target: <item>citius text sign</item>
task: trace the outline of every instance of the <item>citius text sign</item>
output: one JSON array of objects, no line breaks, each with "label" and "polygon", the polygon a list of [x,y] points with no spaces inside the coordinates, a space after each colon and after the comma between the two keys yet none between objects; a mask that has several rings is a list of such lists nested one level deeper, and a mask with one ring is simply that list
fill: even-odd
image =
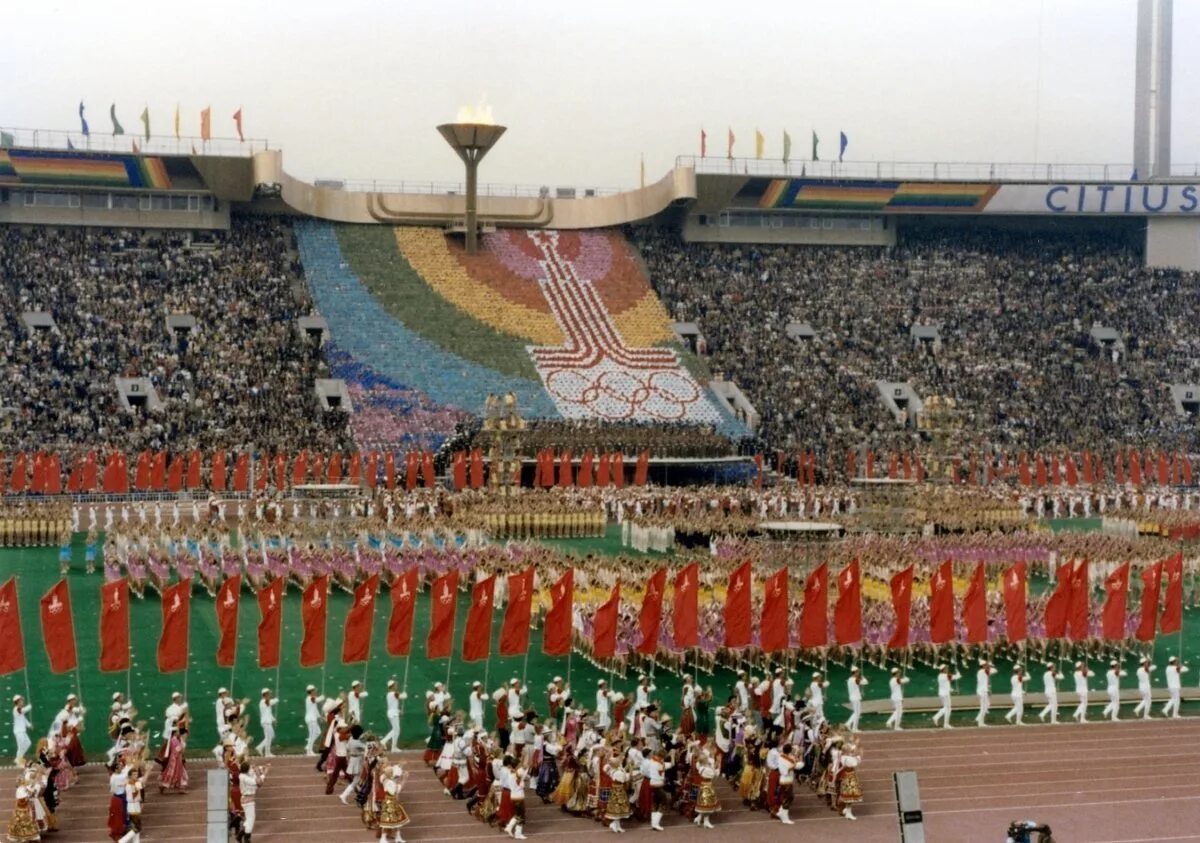
[{"label": "citius text sign", "polygon": [[1157,183],[1113,182],[1100,183],[1005,184],[999,187],[982,210],[989,214],[1126,215],[1140,216],[1153,215],[1200,215],[1200,183]]}]

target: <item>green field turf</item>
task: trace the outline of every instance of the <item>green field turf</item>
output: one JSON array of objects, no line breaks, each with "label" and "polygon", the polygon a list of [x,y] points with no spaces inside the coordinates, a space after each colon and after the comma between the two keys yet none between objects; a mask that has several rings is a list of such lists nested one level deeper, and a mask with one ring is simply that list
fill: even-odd
[{"label": "green field turf", "polygon": [[[387,678],[407,679],[408,694],[402,736],[408,745],[420,745],[427,733],[423,712],[424,691],[447,677],[447,661],[428,662],[422,655],[429,617],[425,594],[417,603],[412,660],[392,659],[384,651],[389,605],[385,589],[377,606],[371,659],[368,665],[340,665],[342,624],[351,595],[339,590],[330,597],[327,650],[331,661],[325,669],[298,667],[300,635],[299,588],[288,588],[284,605],[283,662],[280,671],[259,669],[256,662],[258,610],[252,592],[243,590],[240,613],[238,662],[233,670],[216,667],[217,626],[211,598],[198,587],[192,601],[190,670],[162,676],[154,664],[161,619],[160,601],[153,591],[132,606],[132,671],[107,675],[98,671],[98,602],[101,573],[84,574],[83,546],[77,541],[69,579],[81,670],[76,674],[50,674],[38,620],[38,600],[59,578],[57,549],[0,549],[0,575],[16,575],[29,671],[0,677],[0,694],[28,694],[36,735],[44,731],[69,692],[78,692],[90,710],[84,748],[93,755],[110,745],[104,727],[112,692],[128,690],[154,733],[161,729],[163,711],[173,691],[185,691],[193,710],[192,749],[205,752],[217,741],[212,702],[220,685],[252,701],[251,735],[259,736],[256,704],[262,687],[278,688],[279,703],[276,747],[297,750],[303,742],[303,689],[309,682],[330,693],[349,688],[352,679],[364,680],[370,694],[363,709],[366,722],[381,733],[387,730],[384,696]],[[450,666],[450,688],[463,710],[472,681],[486,679],[489,692],[513,677],[525,676],[531,687],[530,706],[545,711],[545,686],[554,675],[568,675],[582,705],[592,709],[597,678],[607,676],[580,656],[551,658],[540,655],[540,629],[532,632],[530,658],[493,658],[489,664],[465,664],[456,658]],[[830,663],[827,713],[838,721],[845,696],[846,667]],[[1196,682],[1198,663],[1190,654],[1200,652],[1200,630],[1194,609],[1185,613],[1185,661],[1193,668],[1185,683]],[[678,717],[679,680],[660,670],[654,680],[665,709]],[[934,695],[936,678],[928,667],[913,666],[908,696]],[[887,670],[866,665],[867,699],[887,696]],[[700,684],[713,686],[716,701],[723,701],[733,686],[734,675],[722,669],[714,677],[701,673]],[[608,539],[559,543],[575,552],[612,552],[620,547]],[[1160,664],[1180,646],[1175,635],[1159,643],[1158,660]],[[459,652],[468,597],[460,596],[455,652]],[[1008,666],[1002,663],[993,691],[1008,691]],[[964,668],[960,692],[973,692],[973,669]],[[1093,689],[1103,689],[1104,664],[1094,663]],[[798,685],[806,683],[811,665],[793,664]],[[614,680],[614,689],[631,693],[636,676]],[[864,716],[863,728],[881,727],[883,716]],[[928,725],[928,716],[911,715],[905,720],[908,726]],[[5,735],[10,735],[10,714],[0,715]],[[498,637],[501,612],[496,612],[493,647]],[[955,716],[964,723],[973,719],[973,711]],[[1039,669],[1030,690],[1041,691]],[[10,736],[0,755],[12,749]]]}]

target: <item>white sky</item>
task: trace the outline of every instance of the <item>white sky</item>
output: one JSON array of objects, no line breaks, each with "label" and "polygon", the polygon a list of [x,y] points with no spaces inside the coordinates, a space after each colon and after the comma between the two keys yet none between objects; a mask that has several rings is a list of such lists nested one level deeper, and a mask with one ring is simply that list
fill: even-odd
[{"label": "white sky", "polygon": [[[834,151],[839,129],[850,137],[847,160],[1118,163],[1131,160],[1135,0],[792,0],[786,2],[460,0],[456,2],[333,0],[157,0],[53,0],[10,4],[4,11],[5,46],[0,52],[0,126],[77,130],[76,108],[82,96],[94,134],[108,131],[108,105],[114,101],[127,132],[139,131],[138,114],[148,104],[156,131],[168,132],[176,102],[183,103],[183,133],[198,134],[198,111],[211,103],[216,136],[233,136],[232,111],[243,106],[246,132],[284,150],[284,167],[297,177],[460,180],[462,167],[432,127],[484,97],[509,131],[482,167],[483,182],[620,187],[635,185],[642,153],[651,179],[665,173],[677,154],[696,154],[701,124],[708,130],[710,154],[723,155],[727,126],[739,137],[735,154],[752,156],[755,127],[767,134],[767,157],[779,157],[782,129],[792,132],[794,159],[807,156],[811,129],[822,137],[822,158]],[[1200,33],[1200,0],[1175,2],[1174,162],[1200,162],[1199,61],[1191,48]]]}]

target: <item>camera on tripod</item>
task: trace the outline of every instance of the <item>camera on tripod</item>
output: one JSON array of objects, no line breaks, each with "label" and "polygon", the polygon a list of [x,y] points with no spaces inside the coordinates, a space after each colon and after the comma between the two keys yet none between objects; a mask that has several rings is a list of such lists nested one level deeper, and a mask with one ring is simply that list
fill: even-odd
[{"label": "camera on tripod", "polygon": [[1051,830],[1048,825],[1038,824],[1030,820],[1021,822],[1015,821],[1010,823],[1007,834],[1007,843],[1054,843]]}]

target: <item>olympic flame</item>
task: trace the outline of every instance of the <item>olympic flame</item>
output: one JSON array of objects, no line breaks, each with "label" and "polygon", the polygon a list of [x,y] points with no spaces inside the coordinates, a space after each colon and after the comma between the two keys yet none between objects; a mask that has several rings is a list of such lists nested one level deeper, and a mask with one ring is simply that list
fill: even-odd
[{"label": "olympic flame", "polygon": [[486,99],[481,98],[480,102],[474,106],[467,105],[459,108],[455,122],[460,123],[491,125],[496,124],[490,105],[486,103]]}]

